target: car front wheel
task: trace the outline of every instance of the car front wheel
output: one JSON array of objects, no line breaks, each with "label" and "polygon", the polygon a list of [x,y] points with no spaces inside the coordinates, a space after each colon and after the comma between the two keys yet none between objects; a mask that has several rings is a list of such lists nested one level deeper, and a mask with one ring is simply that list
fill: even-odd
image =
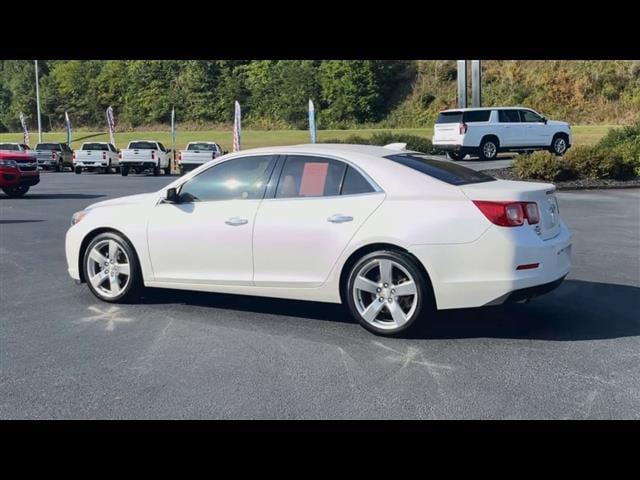
[{"label": "car front wheel", "polygon": [[3,188],[2,189],[6,195],[12,198],[20,198],[24,196],[29,190],[29,186],[19,186],[15,187],[11,187]]},{"label": "car front wheel", "polygon": [[141,285],[141,277],[139,264],[134,250],[128,241],[118,234],[108,232],[97,235],[90,243],[85,252],[83,261],[84,277],[89,288],[96,297],[104,301],[117,303],[126,301],[134,297]]},{"label": "car front wheel", "polygon": [[551,148],[552,153],[558,156],[563,156],[566,152],[568,147],[568,143],[567,138],[563,135],[557,135],[553,140]]},{"label": "car front wheel", "polygon": [[395,251],[377,251],[364,256],[351,269],[345,294],[347,305],[351,313],[365,329],[380,335],[394,336],[407,331],[415,325],[417,320],[430,304],[427,287],[423,274],[409,255]]}]

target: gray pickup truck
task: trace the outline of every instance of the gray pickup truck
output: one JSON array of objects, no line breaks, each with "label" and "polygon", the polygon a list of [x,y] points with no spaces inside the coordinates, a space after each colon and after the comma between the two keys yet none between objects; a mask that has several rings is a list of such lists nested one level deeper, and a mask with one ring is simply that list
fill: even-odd
[{"label": "gray pickup truck", "polygon": [[69,146],[65,143],[56,143],[48,142],[37,144],[34,149],[36,156],[38,167],[54,170],[61,173],[65,167],[73,168],[73,152]]},{"label": "gray pickup truck", "polygon": [[213,142],[197,141],[188,143],[185,150],[181,150],[178,155],[178,162],[181,175],[202,165],[207,162],[220,156],[226,153],[222,149],[219,144]]}]

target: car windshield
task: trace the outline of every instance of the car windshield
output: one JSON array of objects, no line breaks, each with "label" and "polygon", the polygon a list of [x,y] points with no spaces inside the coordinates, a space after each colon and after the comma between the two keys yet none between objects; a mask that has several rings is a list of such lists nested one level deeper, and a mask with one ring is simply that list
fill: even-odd
[{"label": "car windshield", "polygon": [[44,143],[36,145],[36,150],[60,150],[60,144],[50,143]]},{"label": "car windshield", "polygon": [[133,142],[129,145],[129,149],[140,149],[159,150],[158,145],[154,142],[150,142],[140,141],[138,142]]},{"label": "car windshield", "polygon": [[14,144],[0,144],[0,150],[17,151],[21,150],[20,149],[18,145]]},{"label": "car windshield", "polygon": [[192,150],[207,151],[214,151],[215,149],[215,144],[203,143],[192,143],[188,145],[187,150],[192,151]]},{"label": "car windshield", "polygon": [[82,146],[82,150],[95,150],[108,151],[109,149],[107,144],[97,143],[87,143]]},{"label": "car windshield", "polygon": [[424,154],[415,152],[391,155],[384,157],[413,169],[449,184],[458,186],[484,182],[495,181],[496,179],[484,173],[476,171],[447,160],[436,160],[428,157]]}]

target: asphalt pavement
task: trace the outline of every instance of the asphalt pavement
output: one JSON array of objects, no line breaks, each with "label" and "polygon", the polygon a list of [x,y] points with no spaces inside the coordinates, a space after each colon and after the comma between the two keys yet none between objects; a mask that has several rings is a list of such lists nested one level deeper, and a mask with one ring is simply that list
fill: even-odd
[{"label": "asphalt pavement", "polygon": [[439,312],[413,339],[380,338],[362,329],[339,305],[151,289],[137,305],[112,305],[98,301],[84,285],[75,285],[67,274],[63,245],[71,214],[93,202],[124,195],[157,190],[172,179],[165,177],[59,173],[42,173],[42,182],[23,199],[0,198],[0,419],[103,419],[167,418],[260,419],[640,419],[640,189],[559,192],[560,212],[573,234],[573,270],[558,290],[523,305]]}]

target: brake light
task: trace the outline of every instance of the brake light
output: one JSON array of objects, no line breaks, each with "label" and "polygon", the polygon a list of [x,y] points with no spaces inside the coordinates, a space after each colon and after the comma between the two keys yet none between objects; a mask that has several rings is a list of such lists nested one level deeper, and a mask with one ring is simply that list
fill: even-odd
[{"label": "brake light", "polygon": [[155,158],[155,151],[152,151],[151,154],[151,159],[154,160]]},{"label": "brake light", "polygon": [[103,151],[102,154],[102,159],[105,160],[106,160],[106,152]]},{"label": "brake light", "polygon": [[122,157],[122,153],[120,151],[118,154],[118,157],[121,161]]},{"label": "brake light", "polygon": [[516,270],[522,270],[535,269],[539,267],[539,263],[533,263],[531,264],[526,264],[518,265],[516,268]]},{"label": "brake light", "polygon": [[76,158],[76,152],[74,151],[72,155],[73,160],[77,159]]},{"label": "brake light", "polygon": [[180,160],[180,162],[182,158],[182,154],[180,151],[178,154],[178,160]]},{"label": "brake light", "polygon": [[536,202],[503,202],[481,201],[472,201],[485,216],[489,220],[496,225],[509,227],[514,226],[520,226],[524,224],[525,218],[530,225],[539,223],[539,212]]},{"label": "brake light", "polygon": [[463,122],[459,124],[459,133],[461,134],[465,134],[467,131],[467,124]]},{"label": "brake light", "polygon": [[215,156],[215,152],[216,151],[212,152],[212,159],[213,159],[217,158]]},{"label": "brake light", "polygon": [[55,160],[57,155],[56,152],[52,152],[52,159],[53,159]]}]

